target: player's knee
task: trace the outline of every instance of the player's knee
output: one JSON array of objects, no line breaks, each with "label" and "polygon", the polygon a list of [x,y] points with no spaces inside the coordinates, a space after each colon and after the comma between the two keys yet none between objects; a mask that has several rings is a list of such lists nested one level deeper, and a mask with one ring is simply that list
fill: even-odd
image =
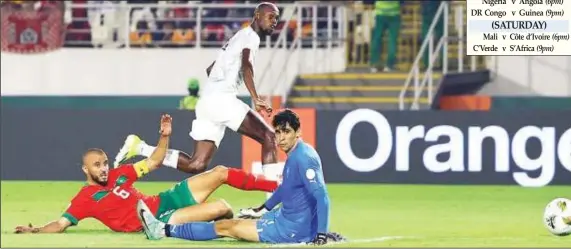
[{"label": "player's knee", "polygon": [[232,236],[232,228],[238,224],[238,220],[226,219],[224,220],[220,220],[215,223],[215,230],[217,235],[228,237]]},{"label": "player's knee", "polygon": [[204,160],[193,156],[193,157],[190,156],[185,153],[180,153],[179,156],[177,164],[177,168],[182,171],[188,173],[192,174],[201,173],[205,171],[208,163]]},{"label": "player's knee", "polygon": [[192,173],[201,173],[205,171],[209,162],[205,162],[207,161],[200,158],[193,158],[188,164],[186,169]]},{"label": "player's knee", "polygon": [[232,207],[231,206],[226,200],[222,199],[220,199],[219,202],[223,205],[223,209],[226,211],[232,211]]},{"label": "player's knee", "polygon": [[231,205],[226,201],[223,199],[221,199],[216,202],[218,203],[217,210],[217,216],[222,218],[223,219],[229,219],[233,218],[233,213]]},{"label": "player's knee", "polygon": [[228,177],[228,173],[229,169],[225,166],[221,165],[217,165],[211,170],[212,174],[216,175],[216,176],[220,181],[224,182]]},{"label": "player's knee", "polygon": [[228,168],[226,166],[222,165],[219,165],[215,166],[212,170],[213,172],[217,174],[226,175],[228,171]]}]

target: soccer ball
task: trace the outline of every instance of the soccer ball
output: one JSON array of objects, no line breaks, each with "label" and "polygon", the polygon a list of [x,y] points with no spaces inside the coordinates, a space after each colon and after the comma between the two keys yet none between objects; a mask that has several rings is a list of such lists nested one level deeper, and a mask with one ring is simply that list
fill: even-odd
[{"label": "soccer ball", "polygon": [[544,224],[548,231],[553,234],[559,236],[566,236],[571,234],[571,225],[567,224],[565,219],[569,219],[571,216],[571,200],[564,198],[558,198],[551,201],[546,207],[544,213]]}]

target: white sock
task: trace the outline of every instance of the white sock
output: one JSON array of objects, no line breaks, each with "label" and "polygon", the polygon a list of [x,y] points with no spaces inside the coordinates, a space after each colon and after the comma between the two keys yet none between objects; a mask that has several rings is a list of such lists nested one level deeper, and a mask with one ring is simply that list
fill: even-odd
[{"label": "white sock", "polygon": [[146,157],[150,157],[151,155],[154,151],[156,147],[152,146],[149,145],[143,142],[141,142],[138,146],[137,151],[138,149],[138,155]]},{"label": "white sock", "polygon": [[[172,149],[169,149],[166,154],[165,158],[163,161],[163,165],[176,169],[177,168],[178,160],[179,155],[180,151]],[[139,151],[138,155],[140,155],[146,157],[150,157],[156,148],[145,143],[141,143],[139,146]]]},{"label": "white sock", "polygon": [[169,167],[176,169],[177,169],[178,159],[180,151],[178,150],[173,149],[169,149],[166,154],[165,158],[163,161],[163,165]]},{"label": "white sock", "polygon": [[[273,163],[272,164],[268,164],[262,165],[262,169],[264,177],[268,180],[274,181],[278,181],[278,184],[281,184],[282,179],[281,179],[283,172],[283,164]],[[266,193],[266,198],[269,199],[272,195],[272,193]]]}]

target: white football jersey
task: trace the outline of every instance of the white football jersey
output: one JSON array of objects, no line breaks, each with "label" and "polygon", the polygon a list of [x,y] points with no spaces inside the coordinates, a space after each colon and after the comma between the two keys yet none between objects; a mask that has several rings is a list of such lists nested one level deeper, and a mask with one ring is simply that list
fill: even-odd
[{"label": "white football jersey", "polygon": [[260,42],[260,38],[256,32],[249,26],[242,29],[235,34],[221,49],[212,68],[207,81],[201,88],[201,96],[216,94],[232,94],[237,95],[239,85],[243,84],[244,82],[241,69],[242,50],[246,48],[250,49],[250,62],[254,65],[254,59],[259,49]]}]

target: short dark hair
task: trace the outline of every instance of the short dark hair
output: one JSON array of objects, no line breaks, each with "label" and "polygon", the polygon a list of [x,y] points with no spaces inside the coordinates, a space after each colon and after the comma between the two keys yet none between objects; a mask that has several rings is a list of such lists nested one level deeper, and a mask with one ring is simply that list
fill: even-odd
[{"label": "short dark hair", "polygon": [[262,11],[272,11],[277,9],[279,10],[275,4],[270,2],[263,2],[259,4],[258,4],[256,8],[255,7],[255,12]]},{"label": "short dark hair", "polygon": [[84,162],[84,160],[86,156],[92,153],[100,154],[101,155],[106,153],[101,149],[99,148],[90,148],[86,150],[82,155],[82,165]]},{"label": "short dark hair", "polygon": [[272,124],[275,127],[283,128],[289,124],[292,129],[297,132],[301,126],[300,122],[299,117],[296,113],[289,109],[287,109],[278,113],[273,117]]}]

